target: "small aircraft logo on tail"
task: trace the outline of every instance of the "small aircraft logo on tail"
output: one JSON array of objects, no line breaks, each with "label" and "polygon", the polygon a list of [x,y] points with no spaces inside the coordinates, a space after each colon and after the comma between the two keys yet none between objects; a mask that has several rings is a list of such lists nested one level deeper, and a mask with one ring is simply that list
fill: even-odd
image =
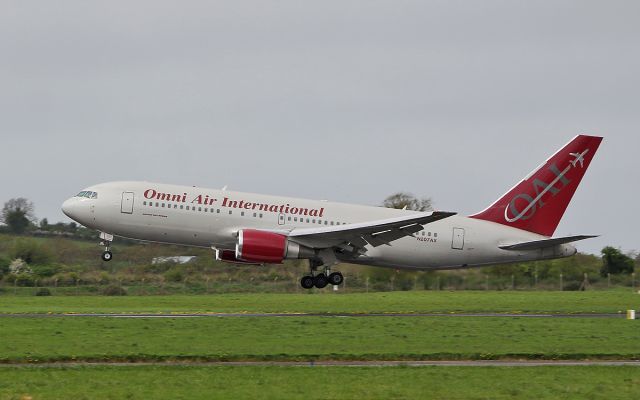
[{"label": "small aircraft logo on tail", "polygon": [[575,169],[577,163],[579,162],[580,163],[580,167],[583,168],[584,156],[588,153],[589,149],[587,149],[581,153],[570,153],[570,155],[574,157],[574,160],[570,161],[570,162]]}]

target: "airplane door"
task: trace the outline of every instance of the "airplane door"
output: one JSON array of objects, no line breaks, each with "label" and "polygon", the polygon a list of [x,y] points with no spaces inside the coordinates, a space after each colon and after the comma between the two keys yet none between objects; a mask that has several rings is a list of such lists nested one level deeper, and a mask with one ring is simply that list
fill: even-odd
[{"label": "airplane door", "polygon": [[278,225],[284,225],[285,223],[285,214],[281,213],[279,213],[278,218]]},{"label": "airplane door", "polygon": [[464,246],[464,234],[465,232],[463,228],[453,228],[452,245],[452,249],[455,249],[462,250]]},{"label": "airplane door", "polygon": [[121,209],[121,213],[131,214],[133,213],[134,197],[134,193],[132,192],[123,192],[122,194]]}]

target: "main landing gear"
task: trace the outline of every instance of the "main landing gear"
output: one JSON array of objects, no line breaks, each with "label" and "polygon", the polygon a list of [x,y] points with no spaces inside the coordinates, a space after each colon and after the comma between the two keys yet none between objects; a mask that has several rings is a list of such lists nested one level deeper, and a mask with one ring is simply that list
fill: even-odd
[{"label": "main landing gear", "polygon": [[113,256],[113,255],[111,251],[111,244],[113,240],[113,235],[101,232],[100,235],[100,239],[102,239],[102,243],[101,241],[99,245],[104,246],[104,251],[101,256],[102,260],[106,262],[112,260]]},{"label": "main landing gear", "polygon": [[343,283],[344,279],[343,275],[339,272],[330,273],[330,267],[324,264],[324,273],[316,274],[316,270],[323,265],[321,261],[313,259],[308,262],[310,262],[310,275],[302,276],[300,283],[304,289],[310,289],[314,287],[319,288],[323,288],[330,284],[333,285],[339,285]]}]

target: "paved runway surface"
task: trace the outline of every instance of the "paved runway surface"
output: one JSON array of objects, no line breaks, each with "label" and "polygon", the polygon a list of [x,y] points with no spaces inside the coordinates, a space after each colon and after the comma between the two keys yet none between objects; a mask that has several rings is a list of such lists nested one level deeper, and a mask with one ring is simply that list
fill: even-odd
[{"label": "paved runway surface", "polygon": [[117,367],[140,366],[269,366],[292,367],[321,367],[336,366],[359,367],[377,367],[410,366],[414,367],[427,366],[454,366],[477,367],[529,367],[552,366],[631,366],[640,367],[640,360],[576,360],[572,361],[542,360],[531,361],[523,360],[492,360],[480,361],[472,360],[466,361],[462,360],[454,361],[397,361],[389,360],[387,361],[308,361],[304,362],[290,361],[271,362],[267,361],[191,362],[64,362],[42,363],[0,363],[0,367],[39,367],[43,368],[81,366],[113,366]]},{"label": "paved runway surface", "polygon": [[75,317],[131,318],[181,318],[228,317],[255,317],[259,318],[278,317],[387,317],[409,317],[413,318],[420,317],[504,317],[511,318],[515,317],[522,318],[624,318],[627,316],[622,313],[602,313],[598,314],[584,313],[577,314],[543,313],[112,313],[78,313],[46,314],[40,313],[6,314],[0,314],[1,317],[44,318]]}]

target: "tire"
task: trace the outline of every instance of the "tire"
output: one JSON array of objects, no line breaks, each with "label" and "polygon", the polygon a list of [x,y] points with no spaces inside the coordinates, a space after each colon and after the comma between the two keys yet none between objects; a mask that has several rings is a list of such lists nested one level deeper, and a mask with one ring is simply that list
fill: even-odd
[{"label": "tire", "polygon": [[333,272],[335,273],[331,273],[328,277],[328,280],[329,284],[334,285],[339,285],[343,283],[344,279],[343,275],[339,272]]},{"label": "tire", "polygon": [[300,283],[303,288],[306,289],[310,289],[314,287],[314,278],[310,276],[303,276],[301,279]]},{"label": "tire", "polygon": [[315,287],[320,289],[326,287],[329,282],[328,281],[327,277],[323,274],[318,274],[313,278],[314,284]]},{"label": "tire", "polygon": [[106,251],[104,252],[103,252],[101,257],[103,261],[107,262],[111,260],[112,260],[113,256],[111,251]]}]

